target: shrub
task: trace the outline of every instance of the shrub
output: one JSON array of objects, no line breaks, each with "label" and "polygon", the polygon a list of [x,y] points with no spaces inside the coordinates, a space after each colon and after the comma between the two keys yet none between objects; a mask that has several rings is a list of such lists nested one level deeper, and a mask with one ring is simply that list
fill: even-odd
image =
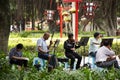
[{"label": "shrub", "polygon": [[31,34],[30,33],[30,32],[21,32],[20,35],[20,37],[26,37]]}]

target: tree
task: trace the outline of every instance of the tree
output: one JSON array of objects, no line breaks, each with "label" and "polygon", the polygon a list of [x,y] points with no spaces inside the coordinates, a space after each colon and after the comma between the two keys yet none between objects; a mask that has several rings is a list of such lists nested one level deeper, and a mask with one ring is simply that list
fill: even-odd
[{"label": "tree", "polygon": [[119,0],[97,0],[99,4],[98,11],[97,9],[96,15],[94,19],[95,22],[93,23],[96,23],[97,27],[98,27],[102,30],[108,33],[106,34],[109,36],[115,36],[116,35],[117,25],[117,13],[116,15],[117,11],[117,4]]},{"label": "tree", "polygon": [[7,53],[8,41],[10,29],[10,11],[9,0],[0,0],[0,51],[2,51],[6,53]]}]

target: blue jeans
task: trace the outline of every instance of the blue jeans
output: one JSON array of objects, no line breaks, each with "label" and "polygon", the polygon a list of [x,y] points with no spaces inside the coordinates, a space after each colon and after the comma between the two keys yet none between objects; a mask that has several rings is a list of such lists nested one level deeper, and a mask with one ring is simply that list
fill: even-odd
[{"label": "blue jeans", "polygon": [[109,68],[114,67],[119,69],[119,67],[118,63],[116,59],[113,59],[115,60],[101,62],[96,64],[98,67],[107,68]]}]

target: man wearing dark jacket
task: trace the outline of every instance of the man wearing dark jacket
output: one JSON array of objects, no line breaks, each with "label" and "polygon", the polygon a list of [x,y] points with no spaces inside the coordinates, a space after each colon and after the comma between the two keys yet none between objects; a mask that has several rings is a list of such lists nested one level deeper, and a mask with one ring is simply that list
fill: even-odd
[{"label": "man wearing dark jacket", "polygon": [[66,57],[71,59],[70,67],[72,70],[74,65],[75,59],[76,57],[78,59],[76,67],[76,69],[80,68],[80,65],[82,58],[79,54],[78,56],[78,53],[75,52],[75,49],[80,47],[80,45],[76,46],[75,44],[75,40],[73,39],[73,35],[74,34],[70,33],[68,34],[68,38],[64,43],[65,55]]}]

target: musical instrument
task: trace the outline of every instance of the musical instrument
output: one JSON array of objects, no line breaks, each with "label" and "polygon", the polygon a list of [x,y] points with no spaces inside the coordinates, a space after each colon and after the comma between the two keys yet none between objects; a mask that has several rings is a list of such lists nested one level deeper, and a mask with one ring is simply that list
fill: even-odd
[{"label": "musical instrument", "polygon": [[53,52],[52,50],[53,54],[55,54],[55,51],[59,44],[60,40],[58,39],[56,39],[56,40],[53,47]]},{"label": "musical instrument", "polygon": [[54,31],[53,30],[51,37],[51,42],[52,40],[54,35]]},{"label": "musical instrument", "polygon": [[74,40],[76,39],[72,39],[71,42],[74,43],[74,49],[76,45],[77,46],[81,46],[80,45],[79,43],[81,42]]}]

